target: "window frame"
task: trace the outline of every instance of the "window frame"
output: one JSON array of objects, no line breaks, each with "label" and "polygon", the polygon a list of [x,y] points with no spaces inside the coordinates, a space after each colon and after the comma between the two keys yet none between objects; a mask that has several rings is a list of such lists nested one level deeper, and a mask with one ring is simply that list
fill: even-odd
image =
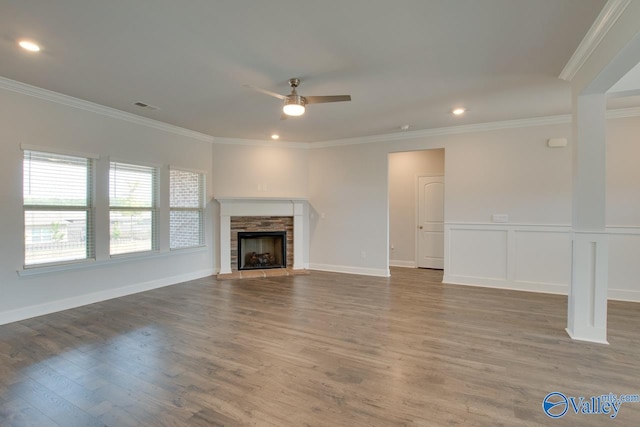
[{"label": "window frame", "polygon": [[[110,158],[107,177],[108,234],[106,238],[108,245],[108,255],[110,259],[144,256],[150,254],[159,253],[159,233],[160,229],[159,224],[160,212],[160,189],[161,171],[158,165],[146,163]],[[117,164],[137,168],[147,168],[152,170],[151,207],[119,206],[112,206],[111,195],[111,172],[113,164]],[[149,211],[151,214],[151,248],[143,250],[118,253],[112,253],[111,234],[111,213],[114,211]]]},{"label": "window frame", "polygon": [[[23,152],[22,159],[22,177],[21,181],[22,195],[22,216],[23,230],[22,234],[23,254],[23,269],[27,270],[86,263],[96,260],[95,210],[95,182],[96,160],[100,157],[95,154],[73,152],[73,151],[51,149],[47,147],[40,147],[22,144],[20,148]],[[25,181],[24,172],[27,153],[34,153],[54,158],[69,157],[86,161],[85,185],[86,189],[86,206],[29,204],[25,202],[24,185]],[[85,212],[86,224],[86,230],[84,242],[85,250],[85,257],[76,259],[33,263],[27,264],[27,227],[26,216],[27,212]]]},{"label": "window frame", "polygon": [[[205,221],[206,199],[206,173],[203,171],[185,168],[169,166],[169,251],[177,251],[201,248],[206,246],[206,228]],[[171,213],[174,212],[198,212],[200,220],[199,223],[200,227],[198,235],[200,241],[197,245],[174,247],[171,246]],[[171,175],[172,171],[192,173],[198,175],[198,181],[199,205],[197,208],[189,207],[174,207],[171,203],[171,192],[172,188]]]}]

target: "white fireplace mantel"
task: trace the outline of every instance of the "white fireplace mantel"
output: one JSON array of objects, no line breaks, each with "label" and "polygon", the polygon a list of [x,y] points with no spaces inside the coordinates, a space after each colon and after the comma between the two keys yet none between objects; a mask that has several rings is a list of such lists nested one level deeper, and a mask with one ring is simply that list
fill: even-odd
[{"label": "white fireplace mantel", "polygon": [[220,269],[219,274],[231,274],[231,217],[236,216],[292,216],[294,223],[294,234],[293,238],[294,256],[293,270],[299,270],[304,269],[303,257],[305,245],[304,231],[307,219],[304,214],[304,206],[308,199],[300,198],[254,198],[232,197],[221,197],[215,198],[220,204]]}]

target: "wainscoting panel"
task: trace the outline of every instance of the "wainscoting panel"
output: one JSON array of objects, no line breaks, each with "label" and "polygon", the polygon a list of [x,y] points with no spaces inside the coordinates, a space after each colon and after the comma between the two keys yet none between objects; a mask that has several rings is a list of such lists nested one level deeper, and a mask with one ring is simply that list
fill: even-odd
[{"label": "wainscoting panel", "polygon": [[513,279],[518,282],[527,282],[537,284],[544,284],[566,286],[571,280],[571,235],[565,231],[554,231],[514,230],[515,240],[515,247],[514,260],[515,266]]},{"label": "wainscoting panel", "polygon": [[571,257],[571,241],[570,226],[540,226],[505,224],[460,224],[446,223],[445,228],[446,253],[444,281],[448,283],[471,285],[539,292],[567,294],[570,279]]},{"label": "wainscoting panel", "polygon": [[[445,223],[445,273],[443,281],[448,283],[560,294],[567,294],[571,280],[571,247],[572,231],[569,225],[549,225],[543,226],[508,224],[473,224]],[[608,227],[609,245],[609,299],[640,302],[640,227]]]},{"label": "wainscoting panel", "polygon": [[617,227],[609,229],[609,298],[613,299],[631,301],[640,301],[640,228],[633,227]]},{"label": "wainscoting panel", "polygon": [[449,243],[449,268],[445,268],[449,275],[473,278],[506,280],[507,276],[507,231],[503,229],[460,228],[450,228],[448,237]]}]

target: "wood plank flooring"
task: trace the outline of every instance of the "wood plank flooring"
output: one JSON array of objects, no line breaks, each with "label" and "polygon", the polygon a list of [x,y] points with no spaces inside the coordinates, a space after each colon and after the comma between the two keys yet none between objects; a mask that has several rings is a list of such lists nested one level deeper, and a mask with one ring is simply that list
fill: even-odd
[{"label": "wood plank flooring", "polygon": [[565,333],[566,297],[441,284],[441,271],[392,268],[391,279],[317,272],[308,275],[219,281],[211,277],[15,323],[0,327],[0,426],[446,426],[640,426],[640,403],[624,403],[614,421],[603,415],[578,415],[571,413],[553,420],[541,411],[544,395],[556,390],[578,398],[611,393],[640,393],[640,304],[609,302],[609,346],[572,342]]}]

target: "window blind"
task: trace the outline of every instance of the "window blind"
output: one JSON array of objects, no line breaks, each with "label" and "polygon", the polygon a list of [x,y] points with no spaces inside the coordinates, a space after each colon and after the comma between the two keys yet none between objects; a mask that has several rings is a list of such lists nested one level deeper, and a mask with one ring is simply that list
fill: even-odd
[{"label": "window blind", "polygon": [[92,159],[29,150],[25,150],[23,158],[23,187],[24,233],[25,250],[24,265],[29,266],[66,262],[94,257],[94,240],[92,198],[92,189],[93,163]]},{"label": "window blind", "polygon": [[176,249],[200,246],[204,245],[204,174],[181,170],[171,169],[170,172],[170,249]]},{"label": "window blind", "polygon": [[109,180],[110,222],[110,255],[116,255],[135,252],[151,251],[157,249],[157,218],[156,199],[158,174],[156,168],[152,167],[115,162],[111,162]]}]

